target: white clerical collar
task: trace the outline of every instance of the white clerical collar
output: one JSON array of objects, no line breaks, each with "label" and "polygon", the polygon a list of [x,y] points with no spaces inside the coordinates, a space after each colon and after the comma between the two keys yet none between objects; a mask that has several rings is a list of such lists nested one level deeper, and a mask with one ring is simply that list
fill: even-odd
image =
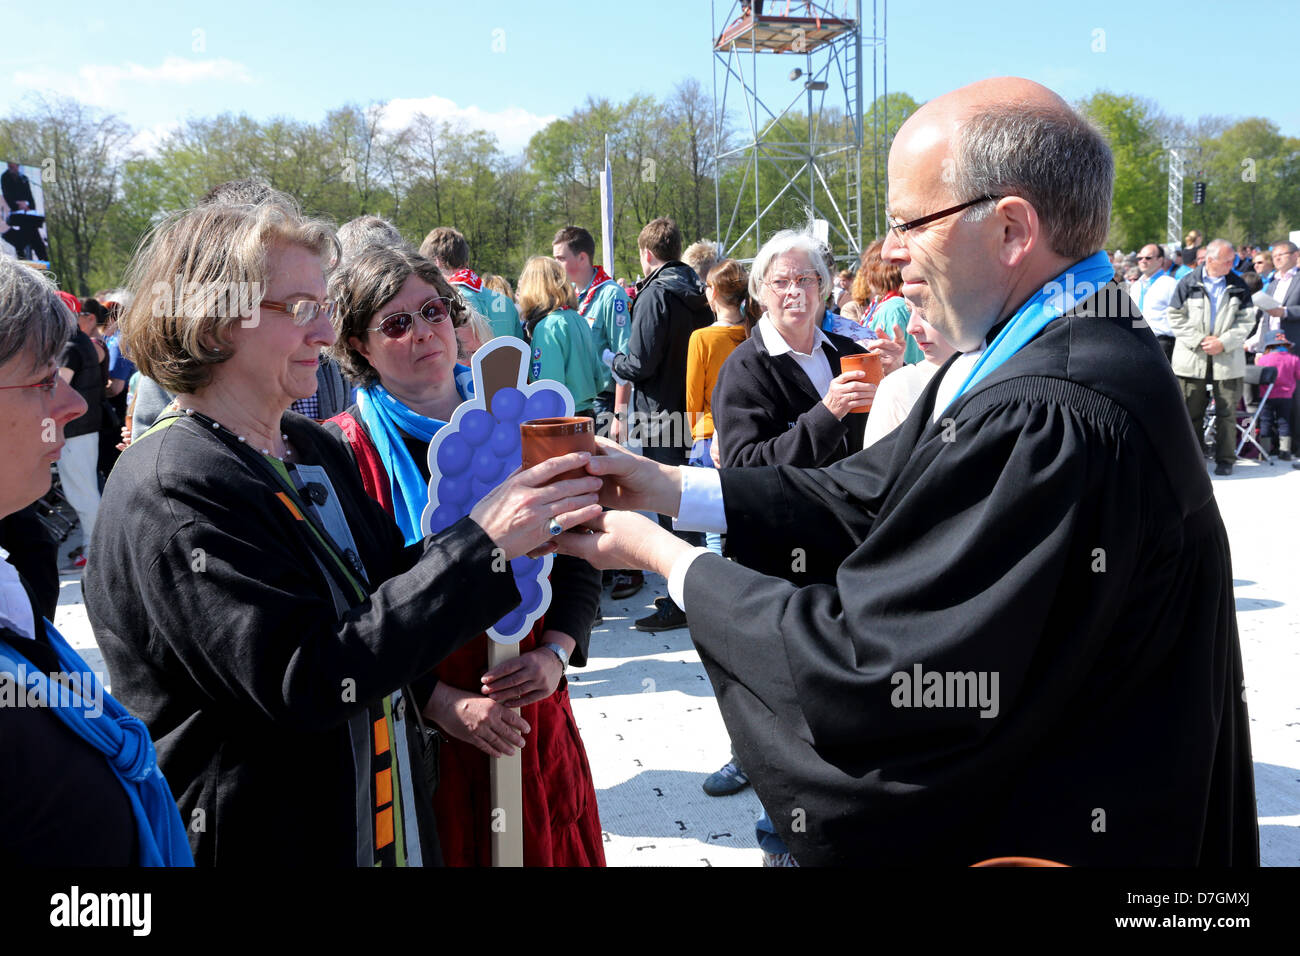
[{"label": "white clerical collar", "polygon": [[764,347],[773,356],[791,352],[798,356],[808,356],[814,354],[824,344],[830,343],[820,328],[814,325],[814,337],[812,351],[805,353],[794,349],[784,338],[765,312],[757,324]]},{"label": "white clerical collar", "polygon": [[35,638],[35,621],[30,600],[17,571],[8,561],[8,552],[0,547],[0,626],[6,627],[20,636],[30,639]]}]

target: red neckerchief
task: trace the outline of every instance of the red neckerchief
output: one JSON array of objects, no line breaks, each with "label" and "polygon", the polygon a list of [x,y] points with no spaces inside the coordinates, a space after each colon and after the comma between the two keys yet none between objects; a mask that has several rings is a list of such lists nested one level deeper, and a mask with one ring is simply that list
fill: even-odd
[{"label": "red neckerchief", "polygon": [[449,282],[464,285],[475,292],[479,292],[483,287],[482,279],[470,269],[466,268],[455,271],[449,278]]},{"label": "red neckerchief", "polygon": [[895,297],[901,297],[901,292],[895,290],[891,290],[884,295],[878,298],[871,306],[863,320],[863,324],[867,324],[880,305],[889,299]]},{"label": "red neckerchief", "polygon": [[597,266],[588,289],[579,303],[577,311],[584,317],[597,289],[606,282],[612,281],[610,276],[604,271],[602,266]]}]

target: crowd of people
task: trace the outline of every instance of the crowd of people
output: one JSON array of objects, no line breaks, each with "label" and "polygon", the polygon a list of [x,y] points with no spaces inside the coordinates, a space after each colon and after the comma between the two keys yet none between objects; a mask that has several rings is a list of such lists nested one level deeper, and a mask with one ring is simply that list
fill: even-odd
[{"label": "crowd of people", "polygon": [[[1279,241],[1267,259],[1219,240],[1170,252],[1149,244],[1132,261],[1102,253],[1113,167],[1103,140],[1051,92],[1023,80],[980,83],[932,101],[904,124],[891,151],[890,230],[842,272],[826,244],[799,230],[771,235],[748,267],[705,240],[688,247],[672,219],[652,219],[637,236],[642,278],[618,282],[596,263],[592,233],[569,224],[510,281],[475,271],[468,241],[453,227],[432,228],[418,248],[374,215],[333,228],[262,182],[229,182],[157,225],[137,252],[123,290],[79,301],[24,267],[0,261],[0,374],[14,451],[6,457],[0,515],[19,514],[47,491],[51,461],[82,523],[85,606],[113,683],[114,733],[99,735],[79,704],[98,684],[57,632],[35,588],[48,550],[11,545],[0,570],[0,665],[85,676],[78,700],[25,714],[4,758],[42,768],[48,801],[0,782],[0,814],[28,824],[0,828],[0,860],[122,864],[486,865],[490,858],[490,761],[522,751],[527,864],[604,865],[595,787],[566,691],[565,670],[585,663],[604,588],[627,598],[656,570],[670,591],[635,627],[650,632],[691,626],[733,740],[733,757],[702,786],[716,796],[753,783],[766,809],[758,837],[769,865],[976,859],[1014,848],[1071,862],[1245,862],[1257,849],[1226,540],[1184,421],[1199,435],[1209,397],[1216,401],[1218,470],[1229,469],[1248,342],[1275,361],[1300,313],[1295,245]],[[571,453],[511,474],[447,530],[425,535],[433,439],[473,393],[472,354],[501,335],[527,342],[530,380],[559,380],[601,434],[600,454]],[[908,710],[886,684],[921,655],[930,669],[1002,675],[1000,712]],[[521,601],[502,564],[551,555],[551,603],[510,662],[489,667],[486,630]],[[1010,130],[1070,157],[1078,182],[996,152]],[[1182,740],[1177,758],[1114,762],[1114,749],[1138,727]],[[1083,807],[1108,806],[1124,838],[1091,841]],[[1262,261],[1275,309],[1256,311],[1244,270]],[[1275,386],[1271,405],[1284,457],[1295,412]],[[1108,700],[1095,723],[1070,712],[1070,700]],[[1087,573],[1087,554],[1104,544],[1110,573]],[[1176,668],[1167,635],[1182,627]],[[1171,602],[1186,618],[1151,618]],[[875,355],[878,377],[853,364]]]},{"label": "crowd of people", "polygon": [[[1282,238],[1266,249],[1252,244],[1235,247],[1226,238],[1205,242],[1198,229],[1188,232],[1181,249],[1169,249],[1152,242],[1131,255],[1118,250],[1112,255],[1112,265],[1163,349],[1182,387],[1189,415],[1198,434],[1206,434],[1206,413],[1213,402],[1213,444],[1206,443],[1206,454],[1215,459],[1215,475],[1231,475],[1237,458],[1238,438],[1237,423],[1244,397],[1262,404],[1258,440],[1265,454],[1276,453],[1283,462],[1293,460],[1292,437],[1300,432],[1300,409],[1295,402],[1296,375],[1292,361],[1300,331],[1300,282],[1294,282],[1300,261],[1296,243]],[[1279,368],[1268,396],[1246,394],[1247,366],[1261,364]],[[1257,293],[1267,297],[1258,305]]]}]

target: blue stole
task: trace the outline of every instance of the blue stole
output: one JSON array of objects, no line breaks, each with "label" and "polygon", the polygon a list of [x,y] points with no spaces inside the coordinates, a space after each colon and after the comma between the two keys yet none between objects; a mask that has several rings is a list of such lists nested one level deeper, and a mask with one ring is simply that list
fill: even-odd
[{"label": "blue stole", "polygon": [[1080,301],[1090,297],[1114,277],[1114,269],[1104,251],[1100,251],[1070,267],[1048,283],[1021,306],[990,344],[981,354],[965,380],[953,397],[952,402],[972,389],[977,383],[1018,352],[1051,322],[1068,312]]},{"label": "blue stole", "polygon": [[[402,433],[427,443],[447,423],[421,415],[411,410],[379,384],[375,384],[358,391],[357,402],[362,419],[390,478],[395,517],[407,545],[422,540],[421,519],[429,497],[428,484],[406,446]],[[465,387],[466,376],[453,373],[457,391],[463,401],[468,398]],[[472,390],[472,373],[469,382]]]},{"label": "blue stole", "polygon": [[[73,733],[103,754],[129,799],[137,829],[140,866],[194,866],[184,825],[170,788],[157,764],[156,754],[145,724],[131,714],[102,688],[98,678],[47,619],[42,624],[64,675],[79,675],[79,680],[92,682],[89,696],[80,689],[51,684],[50,677],[25,658],[15,643],[0,639],[0,672],[13,675],[19,689],[52,710]],[[97,703],[102,701],[102,712],[97,713]],[[38,788],[42,781],[29,781]]]}]

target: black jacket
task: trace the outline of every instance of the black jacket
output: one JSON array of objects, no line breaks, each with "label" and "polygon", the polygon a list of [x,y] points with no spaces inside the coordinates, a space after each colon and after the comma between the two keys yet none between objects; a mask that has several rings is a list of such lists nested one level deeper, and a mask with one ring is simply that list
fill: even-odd
[{"label": "black jacket", "polygon": [[11,211],[17,211],[17,201],[25,201],[29,204],[28,213],[38,213],[28,177],[24,174],[6,169],[0,176],[0,193]]},{"label": "black jacket", "polygon": [[[45,707],[0,705],[0,864],[1,868],[65,866],[133,866],[138,864],[138,835],[129,798],[105,756],[68,728],[53,709]],[[22,581],[34,608],[35,634],[31,639],[0,625],[0,638],[43,672],[57,675],[63,669],[45,631],[45,625],[27,580]],[[27,685],[0,674],[0,701],[14,704],[27,690]]]},{"label": "black jacket", "polygon": [[[353,866],[362,855],[357,834],[374,815],[368,801],[374,776],[367,739],[352,736],[375,702],[432,670],[441,660],[518,605],[520,598],[511,576],[493,571],[493,542],[470,518],[405,549],[395,522],[367,496],[358,473],[340,443],[304,416],[287,413],[280,424],[305,463],[324,466],[341,504],[369,581],[369,596],[339,617],[324,567],[313,557],[311,528],[291,511],[256,459],[226,436],[184,416],[134,442],[116,465],[105,488],[83,585],[88,616],[110,671],[114,696],[147,724],[190,836],[196,864]],[[415,780],[421,840],[433,836],[432,803],[418,798],[420,781]]]},{"label": "black jacket", "polygon": [[[707,554],[697,557],[685,577],[685,608],[739,759],[796,860],[803,864],[964,865],[999,855],[1037,856],[1077,865],[1258,865],[1258,837],[1249,733],[1228,541],[1175,376],[1133,301],[1112,282],[1045,330],[932,421],[936,392],[952,363],[934,377],[906,420],[880,442],[826,469],[728,468],[720,472],[729,536],[750,567]],[[962,699],[967,674],[997,690],[987,708]],[[941,675],[939,696],[925,674]]]},{"label": "black jacket", "polygon": [[654,460],[675,464],[684,463],[692,443],[690,429],[686,419],[686,377],[689,340],[693,331],[711,324],[715,321],[706,299],[703,285],[691,267],[675,260],[662,265],[638,284],[638,292],[632,304],[632,325],[626,351],[615,355],[612,367],[616,376],[635,385],[634,411],[644,416],[647,423],[669,413],[673,418],[665,423],[666,431],[647,425],[641,427],[649,432],[643,453]]},{"label": "black jacket", "polygon": [[[807,375],[790,354],[770,355],[756,326],[754,333],[733,351],[720,370],[711,402],[724,467],[786,464],[801,467],[827,466],[861,448],[867,415],[850,413],[840,421],[828,410]],[[865,351],[849,338],[833,333],[824,333],[831,344],[821,346],[828,359],[833,377],[841,374],[840,355]]]},{"label": "black jacket", "polygon": [[72,371],[71,385],[87,403],[87,411],[65,426],[64,432],[66,439],[99,432],[101,426],[106,383],[103,365],[93,342],[83,331],[77,328],[67,343],[60,359],[60,365]]}]

